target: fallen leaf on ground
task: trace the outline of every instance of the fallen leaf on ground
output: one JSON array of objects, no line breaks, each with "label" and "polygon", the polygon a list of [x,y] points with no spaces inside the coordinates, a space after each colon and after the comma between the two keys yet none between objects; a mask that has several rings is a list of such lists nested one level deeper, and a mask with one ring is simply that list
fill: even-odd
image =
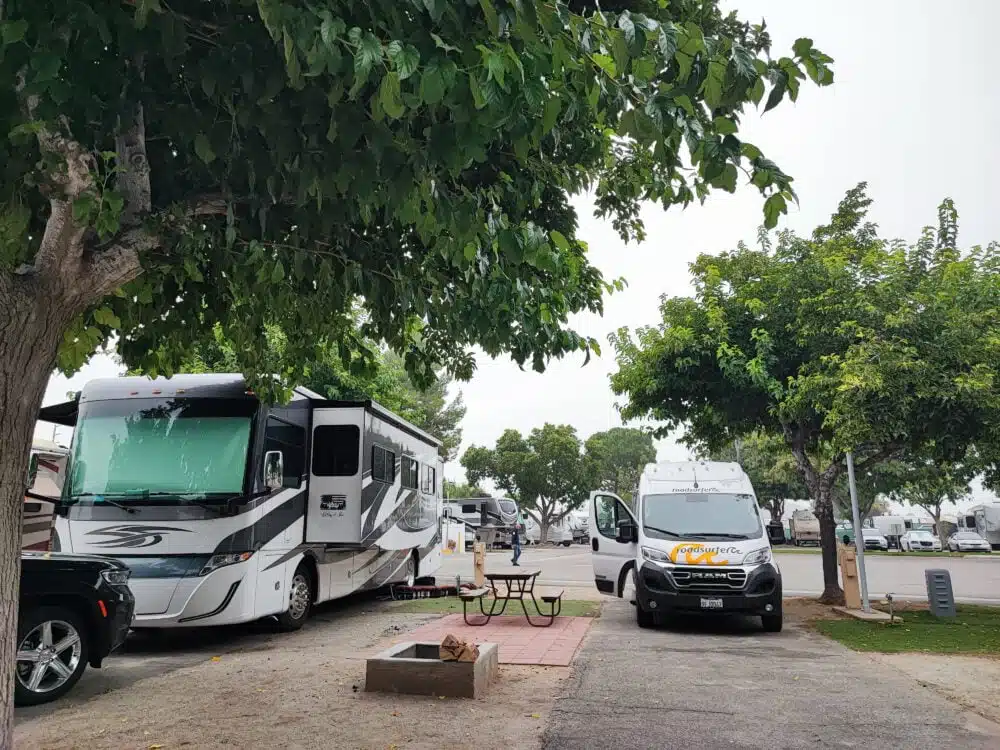
[{"label": "fallen leaf on ground", "polygon": [[221,661],[221,656],[213,656],[210,661],[217,662]]},{"label": "fallen leaf on ground", "polygon": [[534,713],[529,716],[532,718],[537,719],[541,718],[541,715],[536,713]]}]

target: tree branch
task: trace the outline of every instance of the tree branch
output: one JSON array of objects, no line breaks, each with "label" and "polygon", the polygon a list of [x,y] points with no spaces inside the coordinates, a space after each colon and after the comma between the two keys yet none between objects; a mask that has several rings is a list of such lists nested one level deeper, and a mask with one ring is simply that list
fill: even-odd
[{"label": "tree branch", "polygon": [[109,247],[93,255],[86,267],[83,287],[91,298],[99,298],[111,293],[126,283],[138,277],[142,271],[140,259],[141,254],[157,247],[161,244],[160,238],[142,229],[134,229],[123,234]]},{"label": "tree branch", "polygon": [[144,111],[142,103],[136,103],[133,108],[131,119],[123,130],[116,135],[116,147],[119,172],[117,176],[116,185],[125,198],[125,204],[121,219],[121,225],[129,227],[138,225],[151,209],[150,167],[147,158],[145,138]]}]

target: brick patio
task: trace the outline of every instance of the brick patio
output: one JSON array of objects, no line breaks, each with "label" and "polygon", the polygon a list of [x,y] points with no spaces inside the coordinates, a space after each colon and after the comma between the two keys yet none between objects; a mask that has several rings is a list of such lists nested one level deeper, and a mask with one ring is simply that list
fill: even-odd
[{"label": "brick patio", "polygon": [[449,633],[460,639],[478,643],[487,642],[497,643],[499,648],[499,662],[507,664],[561,666],[569,666],[594,618],[587,617],[557,617],[552,625],[546,628],[537,628],[529,625],[523,616],[494,616],[488,625],[478,627],[465,625],[461,614],[452,614],[424,625],[400,638],[394,642],[412,641],[439,642]]}]

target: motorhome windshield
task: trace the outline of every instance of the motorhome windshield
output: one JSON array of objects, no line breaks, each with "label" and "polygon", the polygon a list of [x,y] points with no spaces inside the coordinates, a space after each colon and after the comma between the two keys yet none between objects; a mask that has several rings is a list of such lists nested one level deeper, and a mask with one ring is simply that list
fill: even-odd
[{"label": "motorhome windshield", "polygon": [[672,493],[644,495],[642,499],[642,520],[644,533],[648,536],[659,538],[712,540],[733,538],[740,539],[760,538],[763,534],[754,496],[747,494],[712,493]]},{"label": "motorhome windshield", "polygon": [[250,399],[138,399],[85,402],[81,405],[65,494],[66,502],[90,504],[111,503],[220,502],[243,491],[252,422],[257,403]]}]

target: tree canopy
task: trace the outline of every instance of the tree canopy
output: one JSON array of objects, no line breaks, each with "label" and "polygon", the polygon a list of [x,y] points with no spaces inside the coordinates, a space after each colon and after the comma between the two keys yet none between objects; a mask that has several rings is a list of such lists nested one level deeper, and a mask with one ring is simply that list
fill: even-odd
[{"label": "tree canopy", "polygon": [[594,463],[586,454],[573,426],[546,424],[542,427],[533,429],[526,438],[518,430],[508,429],[498,439],[494,448],[472,446],[462,455],[461,463],[471,484],[477,485],[484,479],[488,479],[518,502],[521,511],[539,524],[542,541],[546,541],[549,527],[582,505],[594,488],[595,476]]},{"label": "tree canopy", "polygon": [[832,489],[844,471],[844,451],[854,450],[858,472],[903,453],[948,461],[963,457],[971,444],[996,440],[1000,386],[993,377],[1000,343],[1000,253],[996,244],[960,252],[957,247],[957,214],[950,200],[941,204],[938,231],[927,228],[916,244],[882,240],[866,218],[870,202],[863,184],[849,192],[828,225],[817,228],[809,239],[785,230],[775,242],[764,232],[758,251],[744,246],[717,256],[703,255],[692,265],[695,297],[663,299],[661,325],[613,335],[619,368],[612,378],[614,391],[627,397],[622,416],[660,420],[665,430],[687,426],[686,440],[713,448],[759,429],[783,435],[814,501],[823,531],[825,599],[841,598],[836,565]]},{"label": "tree canopy", "polygon": [[656,460],[656,452],[651,435],[647,432],[632,428],[616,427],[590,436],[585,443],[586,454],[593,462],[593,470],[595,474],[595,486],[590,489],[601,489],[613,492],[627,501],[631,501],[633,492],[636,487],[643,468],[646,464]]},{"label": "tree canopy", "polygon": [[891,497],[894,501],[921,508],[933,518],[936,533],[941,534],[940,525],[942,506],[947,503],[955,503],[969,496],[971,492],[970,483],[982,469],[982,460],[971,450],[964,460],[949,462],[938,462],[917,459],[906,462],[903,478],[892,491]]}]

